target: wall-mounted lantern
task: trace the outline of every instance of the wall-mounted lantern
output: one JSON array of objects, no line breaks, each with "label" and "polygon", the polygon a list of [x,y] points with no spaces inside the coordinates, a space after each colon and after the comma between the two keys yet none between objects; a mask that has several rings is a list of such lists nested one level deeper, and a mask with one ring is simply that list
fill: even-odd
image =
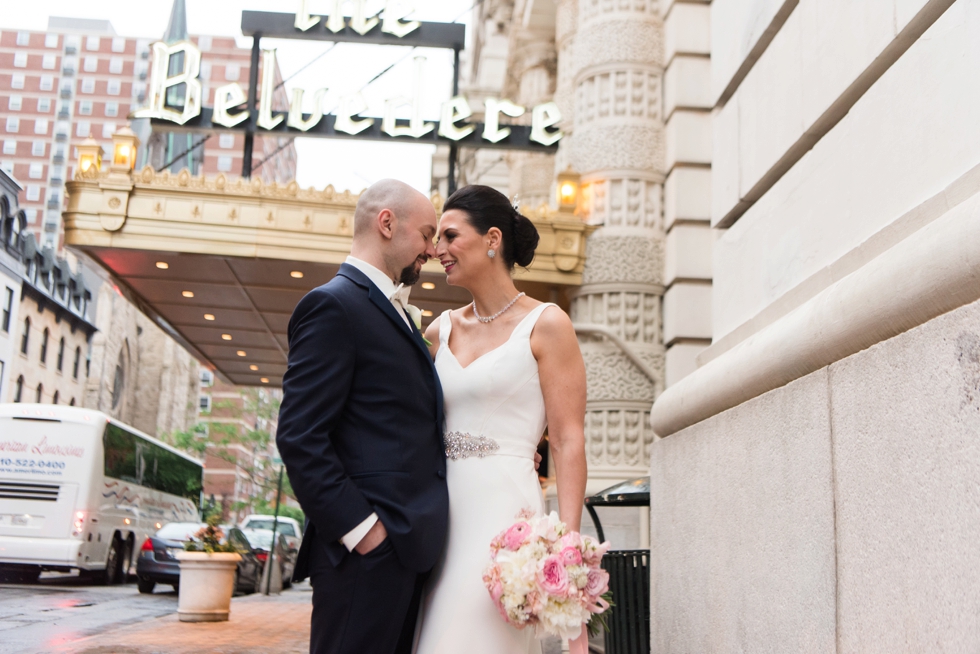
[{"label": "wall-mounted lantern", "polygon": [[93,138],[89,137],[84,142],[77,146],[78,154],[77,168],[76,168],[78,176],[85,178],[92,178],[96,177],[101,169],[102,161],[103,149]]},{"label": "wall-mounted lantern", "polygon": [[566,170],[560,173],[557,177],[557,199],[559,212],[573,214],[577,208],[580,190],[581,180],[580,174],[576,173],[569,166]]},{"label": "wall-mounted lantern", "polygon": [[112,135],[113,147],[113,154],[111,168],[112,172],[127,173],[131,172],[135,167],[137,150],[140,142],[138,138],[129,127],[123,127]]}]

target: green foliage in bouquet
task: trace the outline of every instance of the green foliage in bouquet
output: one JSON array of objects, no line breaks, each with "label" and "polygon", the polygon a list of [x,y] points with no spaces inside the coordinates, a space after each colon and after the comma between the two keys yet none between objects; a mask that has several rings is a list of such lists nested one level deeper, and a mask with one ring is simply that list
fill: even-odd
[{"label": "green foliage in bouquet", "polygon": [[601,633],[608,630],[607,617],[610,611],[616,606],[612,599],[612,592],[608,591],[600,597],[609,604],[609,608],[603,612],[598,614],[593,614],[587,625],[588,636],[592,638],[597,636]]},{"label": "green foliage in bouquet", "polygon": [[206,526],[200,529],[184,546],[186,551],[193,551],[210,553],[236,553],[237,550],[234,545],[229,542],[221,542],[224,538],[224,534],[222,530],[218,525],[220,520],[220,515],[216,514],[211,514],[206,521]]}]

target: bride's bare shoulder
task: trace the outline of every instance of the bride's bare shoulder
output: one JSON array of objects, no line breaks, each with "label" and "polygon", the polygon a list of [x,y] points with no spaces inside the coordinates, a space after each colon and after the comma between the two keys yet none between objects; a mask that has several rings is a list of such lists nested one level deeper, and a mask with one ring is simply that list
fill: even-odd
[{"label": "bride's bare shoulder", "polygon": [[542,311],[535,324],[531,336],[532,350],[537,354],[546,348],[551,349],[556,348],[560,350],[565,349],[573,345],[577,348],[577,341],[573,325],[568,314],[556,305],[550,305]]}]

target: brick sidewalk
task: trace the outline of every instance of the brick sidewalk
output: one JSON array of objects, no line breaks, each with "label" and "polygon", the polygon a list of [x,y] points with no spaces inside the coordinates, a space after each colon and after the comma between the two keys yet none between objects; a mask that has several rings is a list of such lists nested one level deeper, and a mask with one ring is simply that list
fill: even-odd
[{"label": "brick sidewalk", "polygon": [[57,651],[79,654],[306,654],[309,650],[311,602],[311,588],[306,584],[302,584],[277,596],[252,595],[233,599],[229,621],[216,623],[179,623],[176,613],[124,627],[70,644]]}]

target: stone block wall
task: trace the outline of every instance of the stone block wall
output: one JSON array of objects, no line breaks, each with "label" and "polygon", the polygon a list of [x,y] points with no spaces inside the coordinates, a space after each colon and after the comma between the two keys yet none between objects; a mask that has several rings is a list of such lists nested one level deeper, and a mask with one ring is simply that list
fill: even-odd
[{"label": "stone block wall", "polygon": [[651,538],[653,652],[973,652],[980,648],[980,596],[975,592],[980,582],[980,517],[976,479],[980,478],[980,329],[980,301],[961,308],[656,442],[653,447]]}]

